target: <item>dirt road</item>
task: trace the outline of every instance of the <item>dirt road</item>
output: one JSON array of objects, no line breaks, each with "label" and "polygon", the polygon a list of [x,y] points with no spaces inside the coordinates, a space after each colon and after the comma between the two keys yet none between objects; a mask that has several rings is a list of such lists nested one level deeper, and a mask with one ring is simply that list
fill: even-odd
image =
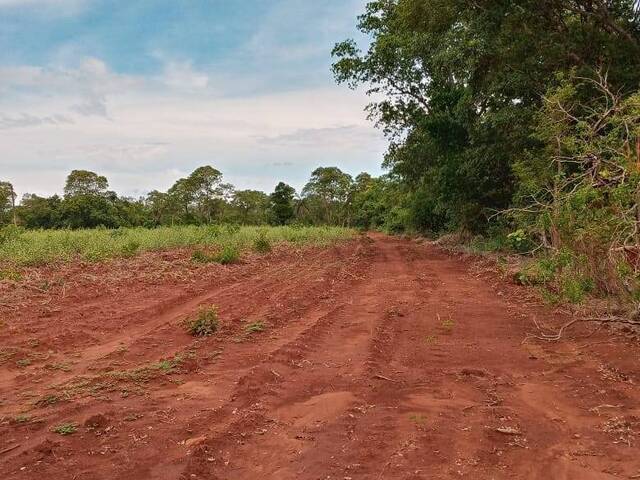
[{"label": "dirt road", "polygon": [[[587,330],[576,329],[564,342],[545,344],[522,341],[534,324],[559,325],[564,319],[533,302],[525,289],[504,283],[490,275],[475,275],[471,261],[451,257],[432,246],[384,236],[373,236],[325,250],[283,251],[236,266],[190,271],[186,261],[169,258],[159,267],[157,256],[111,266],[108,276],[96,266],[87,281],[36,293],[15,293],[0,309],[7,325],[1,330],[0,381],[0,478],[33,479],[356,479],[634,479],[640,472],[640,349],[631,340],[600,331],[582,339]],[[180,320],[204,304],[217,304],[224,326],[217,336],[195,341],[180,326]],[[63,423],[73,424],[76,431],[66,436],[51,431]]]}]

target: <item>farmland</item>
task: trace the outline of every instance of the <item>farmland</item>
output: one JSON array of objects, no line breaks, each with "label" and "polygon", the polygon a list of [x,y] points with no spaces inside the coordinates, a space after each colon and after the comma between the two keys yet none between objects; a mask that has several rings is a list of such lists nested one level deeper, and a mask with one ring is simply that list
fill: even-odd
[{"label": "farmland", "polygon": [[[0,280],[0,477],[5,478],[208,478],[219,479],[270,478],[449,478],[463,474],[475,478],[611,478],[607,471],[633,476],[637,470],[637,418],[638,344],[634,339],[578,325],[561,344],[524,340],[536,325],[555,330],[570,317],[543,305],[526,288],[510,284],[470,260],[449,255],[431,244],[378,234],[358,235],[342,230],[270,229],[271,250],[254,249],[257,229],[242,229],[229,234],[243,249],[238,263],[202,262],[193,252],[214,256],[223,246],[218,236],[202,244],[203,229],[191,228],[190,247],[167,248],[133,230],[142,245],[137,253],[123,256],[115,246],[102,261],[58,255],[55,263],[16,267],[23,278]],[[107,230],[95,233],[118,247]]]}]

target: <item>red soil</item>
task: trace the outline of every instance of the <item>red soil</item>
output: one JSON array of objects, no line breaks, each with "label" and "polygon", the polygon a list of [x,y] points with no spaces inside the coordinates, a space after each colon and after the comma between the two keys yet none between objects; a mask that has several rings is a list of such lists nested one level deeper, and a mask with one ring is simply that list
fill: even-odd
[{"label": "red soil", "polygon": [[[376,236],[323,250],[279,251],[235,266],[193,266],[186,252],[145,255],[136,259],[30,272],[28,286],[0,287],[0,478],[5,479],[417,479],[594,479],[639,478],[640,391],[640,347],[629,338],[601,331],[583,339],[586,329],[574,328],[563,341],[554,343],[522,342],[534,324],[558,325],[567,320],[531,300],[524,288],[508,285],[490,275],[474,275],[471,262],[407,240]],[[186,334],[180,320],[208,303],[218,305],[223,328],[215,336],[198,340]],[[77,423],[77,432],[64,437],[51,430],[64,422]],[[246,333],[246,325],[261,319],[268,327],[262,332]],[[179,361],[158,366],[159,361],[177,356]]]}]

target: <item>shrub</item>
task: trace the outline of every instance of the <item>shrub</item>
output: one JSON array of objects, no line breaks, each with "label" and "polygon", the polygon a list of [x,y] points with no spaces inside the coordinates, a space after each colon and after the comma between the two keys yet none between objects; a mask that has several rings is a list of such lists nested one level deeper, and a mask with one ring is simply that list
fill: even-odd
[{"label": "shrub", "polygon": [[210,306],[201,308],[195,317],[187,319],[185,322],[185,326],[189,334],[199,337],[210,336],[214,334],[218,330],[219,324],[217,309],[215,306]]},{"label": "shrub", "polygon": [[271,244],[264,231],[262,231],[254,241],[254,250],[260,253],[266,253],[271,252],[272,248]]},{"label": "shrub", "polygon": [[141,243],[133,240],[130,240],[122,246],[121,251],[121,256],[126,258],[135,256],[140,248]]},{"label": "shrub", "polygon": [[240,255],[238,247],[234,245],[225,245],[219,253],[215,257],[215,261],[223,265],[232,264],[238,262]]}]

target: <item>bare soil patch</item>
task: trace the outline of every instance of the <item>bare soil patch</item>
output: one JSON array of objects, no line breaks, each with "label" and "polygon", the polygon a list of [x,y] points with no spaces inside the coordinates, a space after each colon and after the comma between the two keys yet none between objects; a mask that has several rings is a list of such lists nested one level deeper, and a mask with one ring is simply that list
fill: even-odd
[{"label": "bare soil patch", "polygon": [[[640,347],[629,338],[580,325],[560,343],[522,342],[534,323],[563,325],[563,315],[535,303],[522,287],[506,284],[494,276],[474,273],[471,260],[452,257],[433,246],[378,234],[326,249],[310,248],[295,250],[285,248],[229,266],[193,264],[187,251],[145,254],[133,259],[28,271],[26,284],[3,284],[0,293],[0,478],[33,479],[354,479],[594,479],[633,478],[640,473],[640,392]],[[220,330],[210,337],[193,338],[182,327],[183,319],[211,303],[219,306]]]}]

